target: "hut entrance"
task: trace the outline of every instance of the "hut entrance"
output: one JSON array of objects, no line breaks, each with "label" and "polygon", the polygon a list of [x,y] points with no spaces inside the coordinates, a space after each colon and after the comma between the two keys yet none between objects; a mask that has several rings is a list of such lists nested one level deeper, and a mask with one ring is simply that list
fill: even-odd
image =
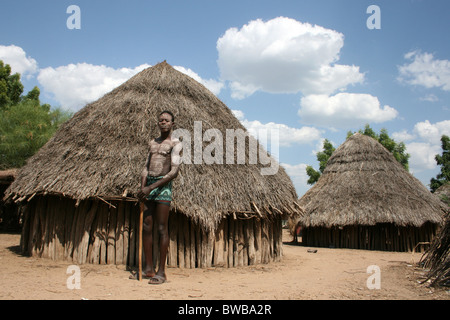
[{"label": "hut entrance", "polygon": [[[124,264],[132,267],[138,265],[138,224],[139,208],[136,202],[122,201],[82,200],[77,207],[75,200],[57,196],[35,196],[26,207],[25,216],[20,246],[25,254],[57,260],[67,260],[79,264],[87,263],[100,264]],[[209,232],[180,212],[171,211],[169,219],[169,228],[170,242],[166,265],[174,267],[189,268],[219,266],[232,267],[249,265],[281,260],[282,251],[282,239],[281,216],[277,215],[273,219],[247,218],[231,215],[223,219],[216,230]],[[158,264],[159,246],[155,231],[154,248],[154,264]]]},{"label": "hut entrance", "polygon": [[409,251],[421,252],[428,248],[437,231],[437,226],[432,223],[428,222],[420,227],[401,227],[386,223],[380,223],[373,226],[352,226],[325,228],[326,227],[312,227],[303,229],[302,244],[306,246],[359,249],[406,252]]},{"label": "hut entrance", "polygon": [[5,231],[15,231],[20,230],[20,214],[19,210],[20,208],[10,201],[5,203],[3,200],[6,189],[9,187],[14,180],[17,173],[17,169],[11,169],[9,170],[0,171],[0,230]]}]

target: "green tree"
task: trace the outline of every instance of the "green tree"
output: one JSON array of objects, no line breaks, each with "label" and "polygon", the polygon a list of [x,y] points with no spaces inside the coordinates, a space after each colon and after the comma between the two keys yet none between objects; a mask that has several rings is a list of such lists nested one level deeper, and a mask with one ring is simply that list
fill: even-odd
[{"label": "green tree", "polygon": [[22,97],[23,86],[20,80],[20,74],[11,75],[11,68],[0,60],[0,169],[15,168],[23,166],[28,158],[32,155],[48,141],[60,125],[71,117],[71,113],[65,111],[59,108],[52,110],[50,104],[41,104],[39,99],[40,91],[38,87],[34,87],[29,93]]},{"label": "green tree", "polygon": [[450,182],[450,139],[447,135],[443,135],[441,138],[442,151],[443,149],[442,155],[436,154],[435,159],[438,165],[441,166],[441,171],[437,174],[436,178],[431,178],[430,184],[430,188],[433,193],[442,185],[446,183]]},{"label": "green tree", "polygon": [[40,149],[53,135],[61,123],[70,118],[71,114],[58,109],[50,111],[48,105],[41,105],[32,100],[25,100],[17,104],[6,109],[0,110],[0,169],[14,168],[18,168],[24,165],[27,159]]},{"label": "green tree", "polygon": [[317,153],[316,157],[318,162],[319,162],[319,171],[317,171],[311,166],[307,166],[306,168],[306,172],[309,177],[308,181],[306,182],[311,185],[312,185],[317,182],[324,170],[327,164],[328,160],[331,156],[335,149],[331,142],[329,140],[325,139],[323,143],[323,151]]},{"label": "green tree", "polygon": [[11,69],[10,65],[6,64],[6,66],[2,60],[0,60],[0,109],[12,104],[17,104],[21,100],[21,96],[23,92],[23,86],[20,80],[20,74],[16,73],[11,76]]}]

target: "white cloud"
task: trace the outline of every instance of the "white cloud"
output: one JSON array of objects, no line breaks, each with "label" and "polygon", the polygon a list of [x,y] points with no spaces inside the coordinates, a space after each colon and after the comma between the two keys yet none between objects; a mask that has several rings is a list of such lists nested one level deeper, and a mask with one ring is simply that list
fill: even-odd
[{"label": "white cloud", "polygon": [[[94,101],[123,83],[139,72],[151,66],[147,64],[143,64],[134,68],[120,68],[116,69],[103,65],[94,65],[86,63],[78,63],[54,68],[52,67],[41,69],[38,76],[38,81],[46,92],[52,94],[54,99],[64,107],[76,111],[88,103]],[[181,66],[176,66],[175,69],[191,77],[202,84],[215,94],[218,94],[223,86],[223,84],[217,81],[211,79],[207,80],[202,79],[199,75],[190,69],[185,68]]]},{"label": "white cloud", "polygon": [[77,64],[71,64],[55,68],[49,67],[41,69],[37,78],[39,82],[47,93],[51,93],[56,101],[60,103],[63,107],[76,111],[86,104],[96,100],[102,96],[127,80],[137,73],[150,66],[145,64],[132,68],[124,68],[116,69],[102,65],[95,65],[84,63]]},{"label": "white cloud", "polygon": [[300,128],[296,128],[290,127],[284,124],[274,123],[275,122],[262,123],[257,120],[250,121],[246,119],[243,112],[239,110],[232,110],[234,114],[240,121],[252,136],[258,137],[260,131],[265,132],[272,132],[272,130],[278,130],[279,136],[279,147],[288,147],[294,144],[307,144],[321,139],[322,131],[319,130],[313,127],[309,127],[305,126]]},{"label": "white cloud", "polygon": [[435,95],[433,94],[429,94],[419,99],[422,101],[435,102],[439,101],[439,98]]},{"label": "white cloud", "polygon": [[398,67],[399,71],[399,75],[398,79],[409,84],[423,86],[427,88],[439,87],[446,91],[450,91],[450,60],[438,60],[434,58],[433,54],[429,53],[421,53],[417,51],[413,51],[408,53],[404,56],[406,60],[410,60],[410,63]]},{"label": "white cloud", "polygon": [[403,142],[413,140],[416,136],[407,132],[407,130],[403,130],[399,132],[395,132],[392,134],[392,138],[397,142]]},{"label": "white cloud", "polygon": [[301,197],[311,186],[307,184],[307,180],[309,179],[308,175],[306,173],[306,169],[307,165],[302,163],[300,164],[292,165],[284,163],[281,163],[281,165],[285,170],[288,175],[291,179],[297,192],[299,197]]},{"label": "white cloud", "polygon": [[340,93],[333,96],[321,95],[309,95],[302,98],[300,104],[301,106],[297,114],[301,117],[302,122],[317,125],[328,127],[343,128],[350,128],[363,125],[369,122],[379,123],[391,120],[397,117],[398,113],[395,109],[387,105],[381,107],[378,98],[368,94]]},{"label": "white cloud", "polygon": [[6,46],[0,45],[0,60],[3,60],[4,63],[10,65],[13,73],[19,73],[23,76],[29,78],[38,71],[38,65],[35,59],[31,58],[32,57],[27,57],[25,51],[20,47],[14,45]]},{"label": "white cloud", "polygon": [[238,120],[243,121],[241,120],[245,120],[245,118],[244,113],[240,110],[231,110],[232,112]]},{"label": "white cloud", "polygon": [[434,169],[436,166],[435,155],[441,153],[440,145],[433,145],[429,143],[421,142],[413,142],[406,144],[406,150],[410,155],[409,164],[413,172],[418,172],[429,169]]},{"label": "white cloud", "polygon": [[423,140],[431,144],[440,145],[440,140],[443,134],[444,135],[450,136],[450,120],[446,120],[432,124],[427,120],[423,122],[416,123],[414,127],[414,132]]},{"label": "white cloud", "polygon": [[406,152],[410,154],[410,158],[409,163],[412,172],[419,172],[430,169],[435,169],[437,166],[435,159],[435,154],[442,154],[441,143],[440,138],[441,140],[442,135],[450,135],[450,120],[446,120],[432,124],[427,120],[416,123],[411,133],[405,130],[398,132],[394,132],[392,135],[395,140],[400,141],[412,141],[406,144]]},{"label": "white cloud", "polygon": [[217,81],[213,79],[204,79],[199,76],[199,75],[189,68],[187,69],[181,66],[174,66],[174,70],[175,69],[189,76],[195,80],[203,85],[214,94],[218,95],[223,87],[224,87],[224,83]]},{"label": "white cloud", "polygon": [[339,59],[339,54],[344,42],[344,36],[337,31],[283,17],[279,17],[265,22],[259,19],[250,22],[239,30],[235,28],[228,29],[217,41],[218,61],[222,79],[231,82],[230,87],[234,98],[244,98],[259,90],[272,93],[294,93],[301,92],[305,94],[330,94],[351,84],[359,83],[364,80],[364,74],[359,72],[359,67],[335,64]]}]

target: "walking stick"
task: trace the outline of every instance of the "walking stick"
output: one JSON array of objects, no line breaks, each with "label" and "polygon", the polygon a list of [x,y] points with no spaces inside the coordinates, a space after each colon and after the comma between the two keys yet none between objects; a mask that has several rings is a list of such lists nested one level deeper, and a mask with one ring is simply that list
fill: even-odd
[{"label": "walking stick", "polygon": [[138,252],[139,256],[139,268],[138,275],[139,281],[142,281],[142,250],[143,234],[142,236],[143,230],[143,219],[144,203],[142,202],[140,202],[140,207],[139,226],[139,248]]}]

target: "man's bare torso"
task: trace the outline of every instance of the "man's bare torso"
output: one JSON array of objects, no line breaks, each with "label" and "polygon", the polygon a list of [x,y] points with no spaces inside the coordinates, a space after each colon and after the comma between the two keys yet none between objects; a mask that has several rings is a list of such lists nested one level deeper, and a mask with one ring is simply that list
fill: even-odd
[{"label": "man's bare torso", "polygon": [[150,149],[148,169],[148,175],[153,177],[162,176],[166,175],[171,169],[171,155],[172,149],[175,143],[171,140],[158,141],[155,139],[150,142],[149,149]]}]

